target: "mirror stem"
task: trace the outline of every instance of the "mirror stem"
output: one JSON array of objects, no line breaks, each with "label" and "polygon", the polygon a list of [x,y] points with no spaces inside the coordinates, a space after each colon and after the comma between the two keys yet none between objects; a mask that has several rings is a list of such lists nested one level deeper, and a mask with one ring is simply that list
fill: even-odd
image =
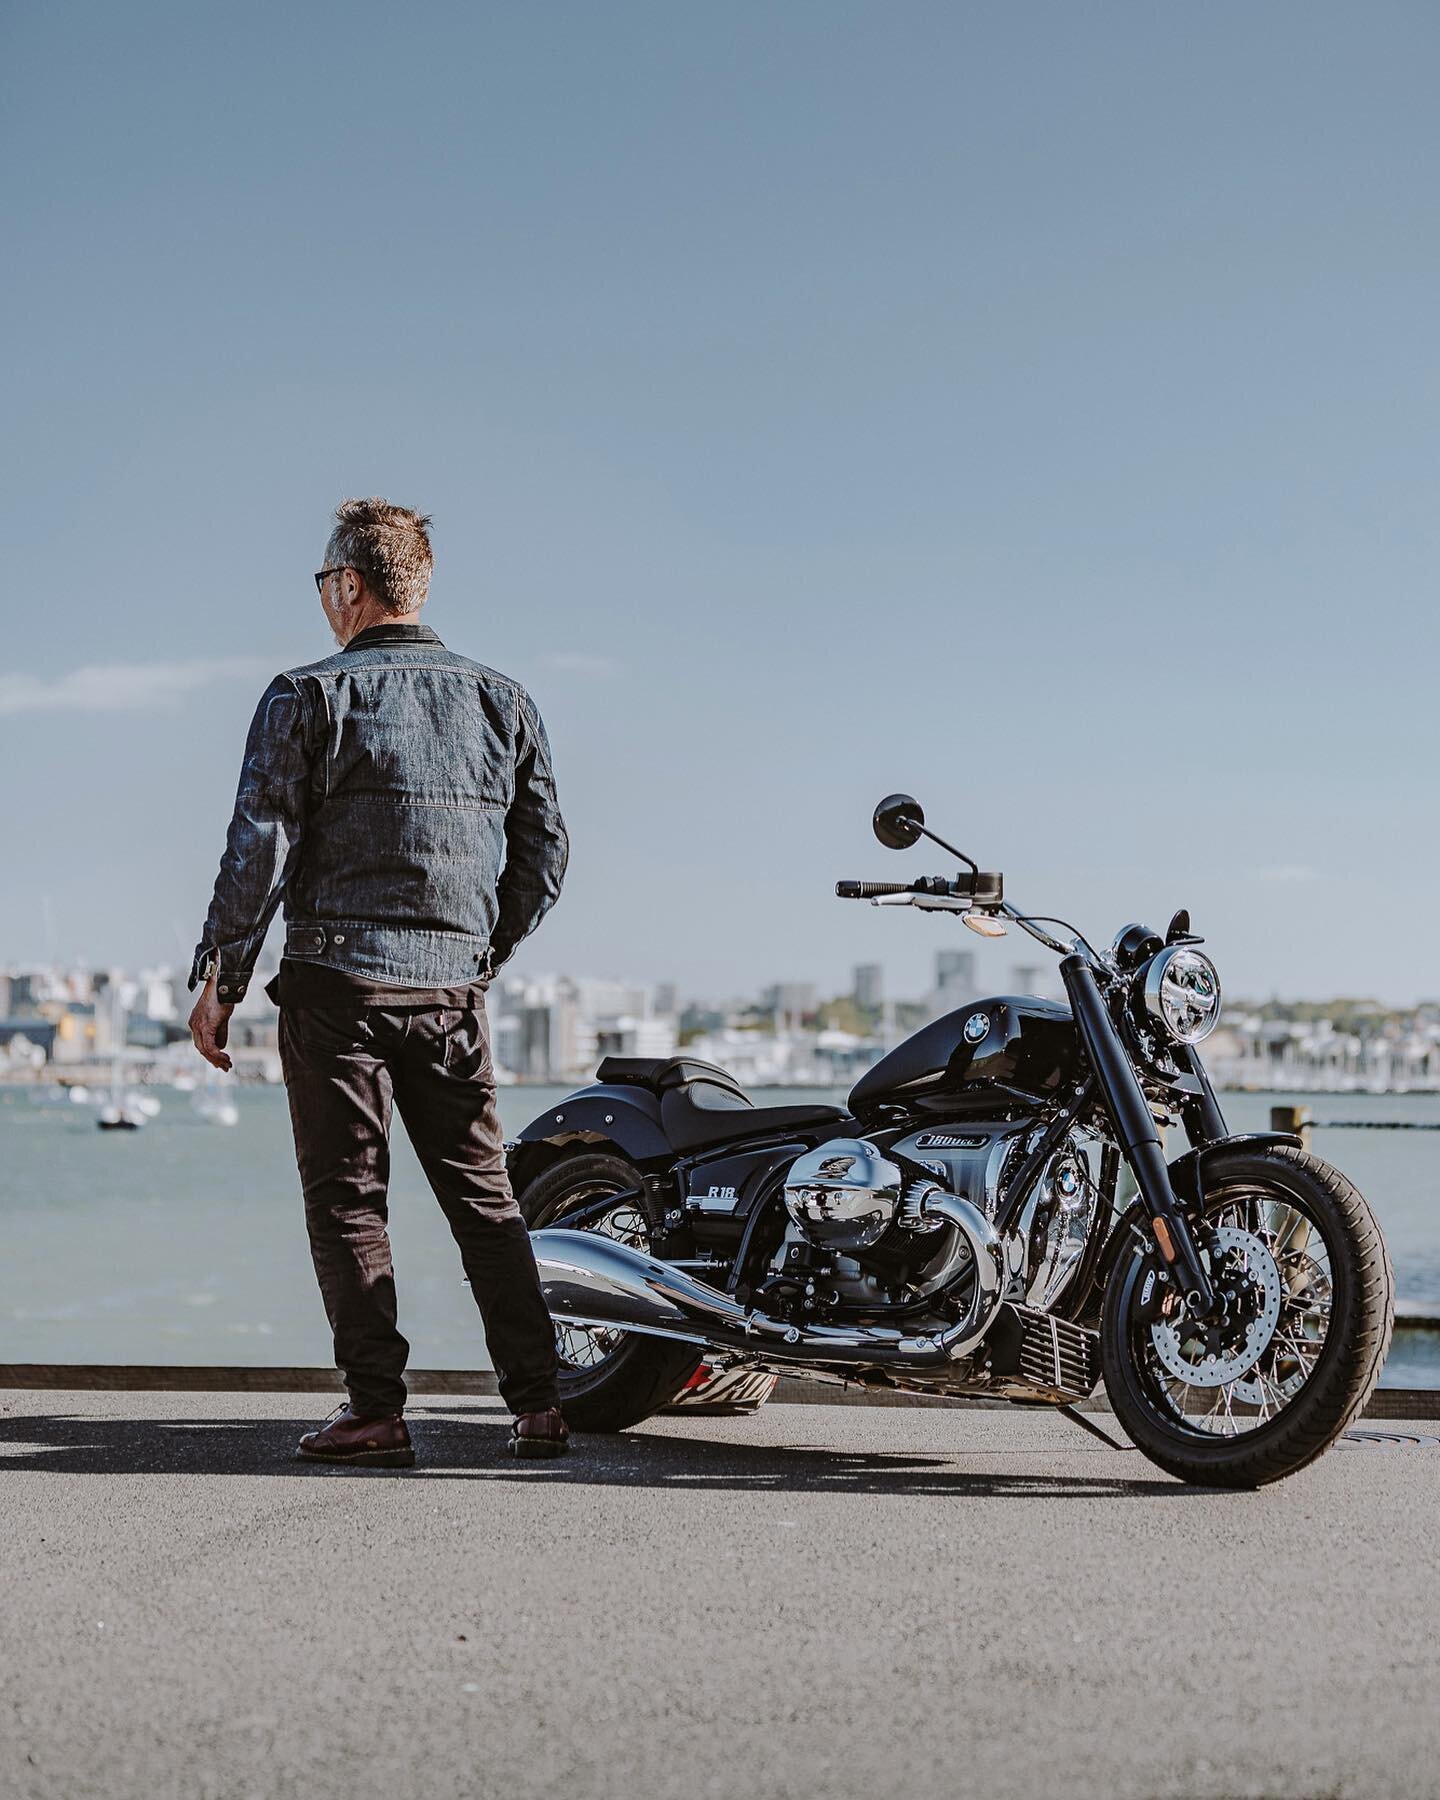
[{"label": "mirror stem", "polygon": [[978,876],[979,872],[978,865],[964,853],[941,838],[927,827],[912,820],[916,830],[955,857]]}]

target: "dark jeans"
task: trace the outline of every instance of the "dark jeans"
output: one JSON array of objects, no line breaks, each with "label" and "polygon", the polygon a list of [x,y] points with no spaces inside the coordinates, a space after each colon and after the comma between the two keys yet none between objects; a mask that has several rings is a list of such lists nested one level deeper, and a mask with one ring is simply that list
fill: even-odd
[{"label": "dark jeans", "polygon": [[483,1001],[462,1009],[390,1008],[356,1004],[281,1006],[279,1040],[314,1263],[353,1411],[366,1418],[403,1410],[408,1343],[397,1328],[396,1288],[386,1224],[392,1098],[460,1249],[463,1268],[478,1304],[501,1395],[514,1414],[558,1405],[554,1327],[541,1293],[530,1239],[509,1184],[495,1102],[494,1077]]}]

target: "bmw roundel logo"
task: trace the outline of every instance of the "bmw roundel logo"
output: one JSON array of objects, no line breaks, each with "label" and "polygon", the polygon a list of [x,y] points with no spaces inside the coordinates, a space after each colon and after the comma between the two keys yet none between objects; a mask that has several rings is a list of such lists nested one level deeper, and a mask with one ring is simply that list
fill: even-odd
[{"label": "bmw roundel logo", "polygon": [[979,1044],[987,1035],[990,1029],[990,1018],[984,1012],[970,1015],[964,1026],[963,1034],[966,1041],[972,1045]]}]

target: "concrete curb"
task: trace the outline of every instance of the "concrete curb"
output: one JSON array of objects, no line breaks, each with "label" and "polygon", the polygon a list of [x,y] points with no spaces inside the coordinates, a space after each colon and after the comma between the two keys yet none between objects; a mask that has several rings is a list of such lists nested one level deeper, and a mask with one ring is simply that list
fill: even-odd
[{"label": "concrete curb", "polygon": [[[293,1367],[67,1364],[0,1364],[0,1390],[227,1392],[307,1393],[344,1391],[338,1372],[330,1367]],[[938,1408],[1009,1408],[1012,1402],[984,1397],[928,1396],[868,1389],[794,1377],[781,1377],[769,1403]],[[493,1371],[407,1370],[406,1383],[412,1395],[494,1396],[498,1392]],[[1365,1417],[1415,1420],[1440,1418],[1440,1389],[1379,1388],[1365,1410]],[[1078,1405],[1084,1412],[1110,1412],[1102,1392]]]}]

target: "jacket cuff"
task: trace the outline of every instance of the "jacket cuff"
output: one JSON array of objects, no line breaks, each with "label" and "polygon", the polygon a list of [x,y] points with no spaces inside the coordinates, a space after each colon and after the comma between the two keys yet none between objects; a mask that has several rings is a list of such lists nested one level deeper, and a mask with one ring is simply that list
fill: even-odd
[{"label": "jacket cuff", "polygon": [[229,958],[235,953],[212,945],[201,945],[195,953],[187,986],[192,991],[207,981],[212,973],[217,975],[216,990],[217,997],[224,1005],[236,1005],[244,998],[253,975],[253,969],[239,969]]}]

